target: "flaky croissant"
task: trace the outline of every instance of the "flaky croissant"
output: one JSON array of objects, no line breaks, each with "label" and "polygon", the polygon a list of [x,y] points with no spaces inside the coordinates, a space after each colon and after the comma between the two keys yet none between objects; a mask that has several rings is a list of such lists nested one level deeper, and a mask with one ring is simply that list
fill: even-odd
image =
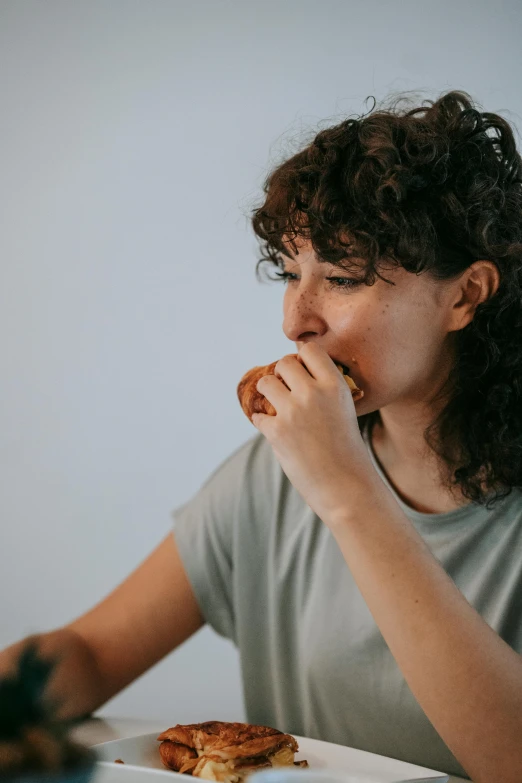
[{"label": "flaky croissant", "polygon": [[[276,415],[276,412],[272,404],[257,389],[257,383],[262,376],[274,374],[274,369],[278,361],[262,367],[255,367],[248,371],[242,378],[238,385],[237,390],[238,398],[242,409],[251,422],[253,413],[262,413],[270,415]],[[351,391],[354,402],[358,400],[364,396],[364,392],[358,388],[352,378],[347,374],[345,369],[342,364],[335,363],[337,368],[343,376]],[[299,356],[296,354],[290,354],[293,356]]]},{"label": "flaky croissant", "polygon": [[298,744],[293,736],[269,727],[249,724],[209,721],[201,724],[177,725],[164,731],[158,738],[161,743],[159,750],[163,764],[170,769],[208,780],[218,780],[224,783],[243,783],[248,774],[263,767],[282,766],[308,766],[306,761],[294,762],[294,755],[298,750]]}]

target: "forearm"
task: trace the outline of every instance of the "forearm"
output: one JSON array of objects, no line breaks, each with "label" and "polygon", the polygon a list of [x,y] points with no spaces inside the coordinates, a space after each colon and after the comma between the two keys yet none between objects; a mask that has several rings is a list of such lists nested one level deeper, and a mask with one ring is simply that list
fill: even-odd
[{"label": "forearm", "polygon": [[476,783],[489,783],[500,780],[504,783],[519,783],[522,779],[522,659],[485,622],[466,600],[429,550],[380,479],[370,486],[354,489],[345,512],[334,520],[327,520],[353,576],[383,636],[418,702],[445,742]]},{"label": "forearm", "polygon": [[25,647],[31,642],[36,643],[38,653],[47,660],[56,659],[57,663],[45,692],[45,697],[60,705],[57,711],[57,717],[61,719],[73,719],[88,714],[103,704],[107,699],[106,690],[94,656],[85,641],[76,633],[68,628],[62,628],[57,630],[29,637],[14,644],[0,652],[0,676],[15,672],[19,657]]}]

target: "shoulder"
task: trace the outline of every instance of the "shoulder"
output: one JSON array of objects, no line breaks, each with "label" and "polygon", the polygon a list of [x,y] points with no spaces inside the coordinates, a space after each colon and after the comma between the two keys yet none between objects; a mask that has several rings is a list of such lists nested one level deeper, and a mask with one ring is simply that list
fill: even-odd
[{"label": "shoulder", "polygon": [[203,483],[201,490],[243,486],[251,484],[258,485],[277,478],[282,471],[273,453],[271,446],[262,434],[258,433],[239,446],[230,454],[218,464]]},{"label": "shoulder", "polygon": [[187,513],[212,519],[220,525],[230,526],[237,517],[245,515],[245,508],[250,516],[259,514],[272,506],[272,500],[276,498],[286,477],[274,455],[271,446],[261,432],[257,434],[239,446],[217,465],[215,469],[209,474],[197,492],[192,498],[171,513],[174,518]]}]

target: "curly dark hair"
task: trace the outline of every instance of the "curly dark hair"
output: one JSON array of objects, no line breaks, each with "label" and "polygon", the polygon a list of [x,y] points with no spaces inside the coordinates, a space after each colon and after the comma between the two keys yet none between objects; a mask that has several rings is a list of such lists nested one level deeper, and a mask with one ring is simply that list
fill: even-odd
[{"label": "curly dark hair", "polygon": [[[378,273],[383,259],[412,273],[425,272],[437,281],[456,279],[475,261],[486,258],[497,265],[501,282],[495,294],[477,307],[473,320],[456,334],[457,359],[442,392],[449,392],[439,416],[424,432],[425,441],[441,459],[446,487],[458,487],[466,499],[489,508],[522,484],[522,162],[510,124],[499,115],[481,111],[467,92],[451,91],[418,107],[399,107],[405,97],[362,115],[318,132],[311,143],[275,168],[264,181],[264,202],[252,212],[252,223],[263,253],[256,266],[257,279],[264,267],[283,269],[283,256],[290,257],[288,246],[297,254],[296,237],[310,241],[317,257],[351,272],[356,266],[366,285],[374,285],[376,276],[392,284]],[[378,410],[358,418],[360,431],[380,418]]]}]

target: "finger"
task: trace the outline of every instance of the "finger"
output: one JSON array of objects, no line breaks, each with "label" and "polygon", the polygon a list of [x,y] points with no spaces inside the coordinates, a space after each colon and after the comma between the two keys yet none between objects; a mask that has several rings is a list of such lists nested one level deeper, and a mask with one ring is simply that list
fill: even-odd
[{"label": "finger", "polygon": [[257,391],[265,397],[273,406],[276,410],[276,412],[281,409],[290,394],[289,389],[285,387],[284,383],[274,375],[265,375],[260,378],[257,383],[256,386]]},{"label": "finger", "polygon": [[267,414],[259,413],[253,413],[251,419],[253,425],[266,437],[267,433],[267,429],[270,424],[270,420],[276,418]]},{"label": "finger", "polygon": [[324,349],[317,344],[312,342],[304,345],[299,351],[299,355],[306,367],[309,373],[318,381],[330,378],[338,373],[335,363]]},{"label": "finger", "polygon": [[295,389],[297,385],[310,381],[311,376],[307,369],[298,356],[289,354],[278,361],[274,369],[274,374],[282,380],[290,390]]}]

